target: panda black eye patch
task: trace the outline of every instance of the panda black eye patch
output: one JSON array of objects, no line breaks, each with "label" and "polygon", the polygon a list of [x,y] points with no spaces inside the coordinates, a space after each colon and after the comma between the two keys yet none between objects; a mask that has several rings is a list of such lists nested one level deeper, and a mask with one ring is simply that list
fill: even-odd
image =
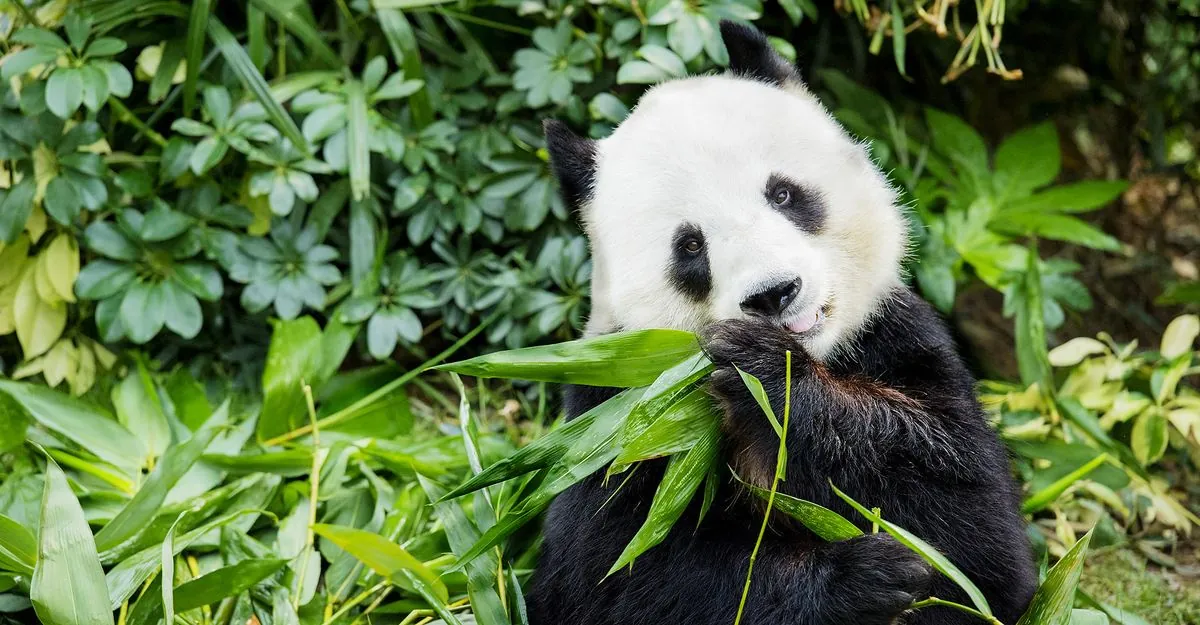
[{"label": "panda black eye patch", "polygon": [[668,278],[673,286],[687,296],[695,300],[704,300],[708,295],[712,286],[712,280],[705,238],[699,227],[689,223],[684,223],[677,227],[672,240],[672,257],[668,270]]},{"label": "panda black eye patch", "polygon": [[819,193],[810,187],[801,185],[783,175],[776,173],[769,177],[764,191],[764,195],[769,205],[785,216],[803,231],[815,234],[822,230],[825,220],[825,205]]}]

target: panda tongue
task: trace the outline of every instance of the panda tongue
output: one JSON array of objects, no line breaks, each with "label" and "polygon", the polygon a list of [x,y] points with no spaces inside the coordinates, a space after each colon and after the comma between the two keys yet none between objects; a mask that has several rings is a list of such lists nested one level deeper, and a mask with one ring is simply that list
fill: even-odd
[{"label": "panda tongue", "polygon": [[799,318],[786,324],[787,329],[794,333],[801,334],[811,329],[816,323],[820,314],[815,312],[811,315]]}]

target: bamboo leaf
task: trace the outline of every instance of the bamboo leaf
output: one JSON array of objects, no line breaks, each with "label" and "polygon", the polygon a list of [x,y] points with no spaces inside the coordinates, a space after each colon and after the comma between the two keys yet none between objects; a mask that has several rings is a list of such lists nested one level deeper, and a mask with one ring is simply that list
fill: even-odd
[{"label": "bamboo leaf", "polygon": [[1075,596],[1087,549],[1094,530],[1089,530],[1049,571],[1034,596],[1026,613],[1022,616],[1016,625],[1066,625],[1070,620]]},{"label": "bamboo leaf", "polygon": [[1027,498],[1022,506],[1022,513],[1029,514],[1041,510],[1052,503],[1072,485],[1088,475],[1107,461],[1109,457],[1105,452],[1100,455]]},{"label": "bamboo leaf", "polygon": [[663,540],[680,517],[718,459],[720,436],[719,422],[714,420],[692,448],[685,453],[672,456],[663,477],[657,488],[645,521],[609,570],[606,576],[611,575],[625,566],[633,563],[636,558]]},{"label": "bamboo leaf", "polygon": [[413,589],[425,596],[426,593],[437,601],[431,601],[431,605],[438,603],[444,604],[448,599],[448,592],[446,586],[436,574],[400,546],[377,534],[358,529],[324,524],[316,524],[312,528],[315,533],[328,539],[339,547],[352,555],[381,576],[398,583],[410,582]]},{"label": "bamboo leaf", "polygon": [[213,0],[196,0],[192,3],[189,15],[185,43],[185,80],[183,84],[183,104],[182,117],[189,117],[195,105],[198,80],[204,50],[205,36],[212,11]]},{"label": "bamboo leaf", "polygon": [[[347,101],[348,149],[349,173],[352,199],[359,201],[366,200],[370,193],[370,168],[368,108],[366,95],[362,82],[356,79],[352,79],[345,82],[345,90]],[[373,247],[368,249],[373,253]]]},{"label": "bamboo leaf", "polygon": [[290,431],[307,424],[308,420],[302,386],[306,382],[312,384],[317,382],[315,378],[322,365],[322,336],[320,328],[312,318],[307,316],[288,321],[275,321],[262,379],[263,395],[263,405],[262,414],[257,424],[257,434],[260,439],[265,439]]},{"label": "bamboo leaf", "polygon": [[108,607],[108,590],[93,536],[78,500],[71,490],[65,475],[55,462],[47,458],[38,543],[38,557],[30,587],[30,599],[39,620],[46,625],[113,625],[113,616]]},{"label": "bamboo leaf", "polygon": [[[494,550],[476,559],[465,567],[468,593],[474,616],[481,625],[511,625],[507,611],[499,594],[500,585],[498,575],[501,564]],[[447,541],[456,556],[464,553],[481,538],[479,529],[468,517],[460,502],[446,501],[434,505],[434,512],[445,528]],[[417,478],[430,500],[435,501],[441,500],[446,491],[439,485],[419,474]],[[476,515],[480,512],[476,507]]]},{"label": "bamboo leaf", "polygon": [[643,393],[639,388],[623,392],[483,470],[458,487],[443,495],[441,501],[456,498],[494,484],[518,477],[537,470],[548,468],[563,458],[571,448],[594,446],[615,430],[618,424],[641,397]]},{"label": "bamboo leaf", "polygon": [[[115,611],[139,589],[161,566],[161,545],[152,545],[125,559],[107,573],[105,577],[108,589],[108,600],[110,609]],[[249,514],[261,514],[260,510],[238,510],[224,515],[176,538],[173,542],[173,553],[177,555],[207,534]]]},{"label": "bamboo leaf", "polygon": [[47,429],[73,442],[100,459],[124,471],[130,476],[134,475],[144,456],[144,447],[140,440],[119,424],[104,409],[42,386],[0,379],[0,391],[7,394],[25,409],[36,422]]},{"label": "bamboo leaf", "polygon": [[[609,470],[609,474],[614,474],[622,471],[633,463],[674,454],[693,448],[707,434],[710,425],[719,423],[721,416],[707,390],[702,387],[694,387],[688,393],[665,410],[648,426],[628,442],[622,443],[620,452]],[[628,423],[625,430],[631,429]]]},{"label": "bamboo leaf", "polygon": [[301,5],[297,2],[287,3],[276,0],[250,0],[251,5],[267,14],[295,36],[307,46],[311,55],[318,59],[324,65],[335,68],[339,68],[343,66],[342,60],[337,54],[326,42],[326,36],[321,34],[310,22],[297,12],[296,7]]},{"label": "bamboo leaf", "polygon": [[455,363],[440,365],[436,369],[485,378],[503,378],[614,387],[635,387],[651,384],[665,370],[696,354],[699,348],[695,335],[686,331],[654,329],[609,334],[551,345],[525,348],[495,353]]},{"label": "bamboo leaf", "polygon": [[[832,542],[846,540],[863,535],[862,530],[836,512],[812,502],[790,496],[776,491],[773,507],[783,512],[800,523],[824,540]],[[764,501],[769,500],[769,490],[742,481],[739,476],[738,481],[744,485],[755,495]]]},{"label": "bamboo leaf", "polygon": [[33,574],[37,558],[37,539],[30,531],[12,519],[0,513],[0,568],[27,575]]},{"label": "bamboo leaf", "polygon": [[834,492],[862,515],[918,554],[937,570],[949,578],[962,588],[971,600],[977,610],[989,616],[993,614],[984,595],[972,581],[947,558],[926,542],[908,531],[893,524],[860,504],[831,484]]},{"label": "bamboo leaf", "polygon": [[169,448],[133,498],[96,536],[96,545],[103,551],[114,549],[123,542],[133,537],[155,517],[170,490],[201,456],[217,434],[228,417],[228,400],[211,417],[209,425],[196,433],[186,442]]}]

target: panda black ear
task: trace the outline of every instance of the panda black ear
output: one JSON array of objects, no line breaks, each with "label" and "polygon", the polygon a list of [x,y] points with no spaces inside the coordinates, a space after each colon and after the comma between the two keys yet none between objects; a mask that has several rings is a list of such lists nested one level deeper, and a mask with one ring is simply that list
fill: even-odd
[{"label": "panda black ear", "polygon": [[551,168],[559,182],[563,197],[569,208],[579,211],[590,198],[595,181],[596,163],[596,141],[575,135],[562,121],[550,119],[543,122],[543,127],[550,159]]},{"label": "panda black ear", "polygon": [[781,86],[791,82],[801,84],[799,73],[793,65],[775,51],[763,34],[757,28],[728,20],[722,20],[720,24],[721,36],[729,55],[731,71],[736,74],[771,84]]}]

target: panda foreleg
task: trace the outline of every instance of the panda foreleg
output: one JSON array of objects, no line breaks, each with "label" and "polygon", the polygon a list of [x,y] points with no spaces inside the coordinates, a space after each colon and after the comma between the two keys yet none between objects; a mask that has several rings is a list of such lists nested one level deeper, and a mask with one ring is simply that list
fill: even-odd
[{"label": "panda foreleg", "polygon": [[[740,320],[717,323],[704,337],[705,350],[716,365],[710,388],[725,407],[726,457],[742,479],[760,486],[768,486],[774,472],[779,439],[738,375],[738,368],[762,380],[774,411],[782,417],[787,384],[785,351],[793,351],[786,479],[780,486],[780,491],[848,513],[848,506],[831,494],[830,482],[868,506],[880,506],[885,517],[931,542],[957,565],[981,588],[1001,619],[1016,619],[1025,609],[1036,585],[1022,518],[1018,514],[1004,450],[979,411],[974,398],[949,391],[954,387],[931,382],[917,390],[835,372],[808,357],[791,334],[762,320]],[[971,616],[938,608],[920,611],[914,623],[970,623]],[[967,600],[949,580],[939,579],[933,591],[942,599]],[[950,378],[959,375],[951,366],[931,359],[923,364],[933,372],[928,375]]]},{"label": "panda foreleg", "polygon": [[[690,508],[661,543],[640,556],[631,566],[606,577],[606,572],[641,523],[661,472],[662,462],[651,462],[620,487],[595,475],[567,490],[552,505],[545,524],[545,545],[529,598],[532,625],[658,625],[664,623],[687,623],[691,625],[732,625],[757,537],[757,523],[747,523],[724,506],[715,507],[697,528],[697,506]],[[887,534],[871,535],[839,543],[822,543],[771,534],[766,537],[757,557],[742,622],[749,624],[796,625],[883,625],[891,623],[914,601],[928,595],[933,570]]]}]

